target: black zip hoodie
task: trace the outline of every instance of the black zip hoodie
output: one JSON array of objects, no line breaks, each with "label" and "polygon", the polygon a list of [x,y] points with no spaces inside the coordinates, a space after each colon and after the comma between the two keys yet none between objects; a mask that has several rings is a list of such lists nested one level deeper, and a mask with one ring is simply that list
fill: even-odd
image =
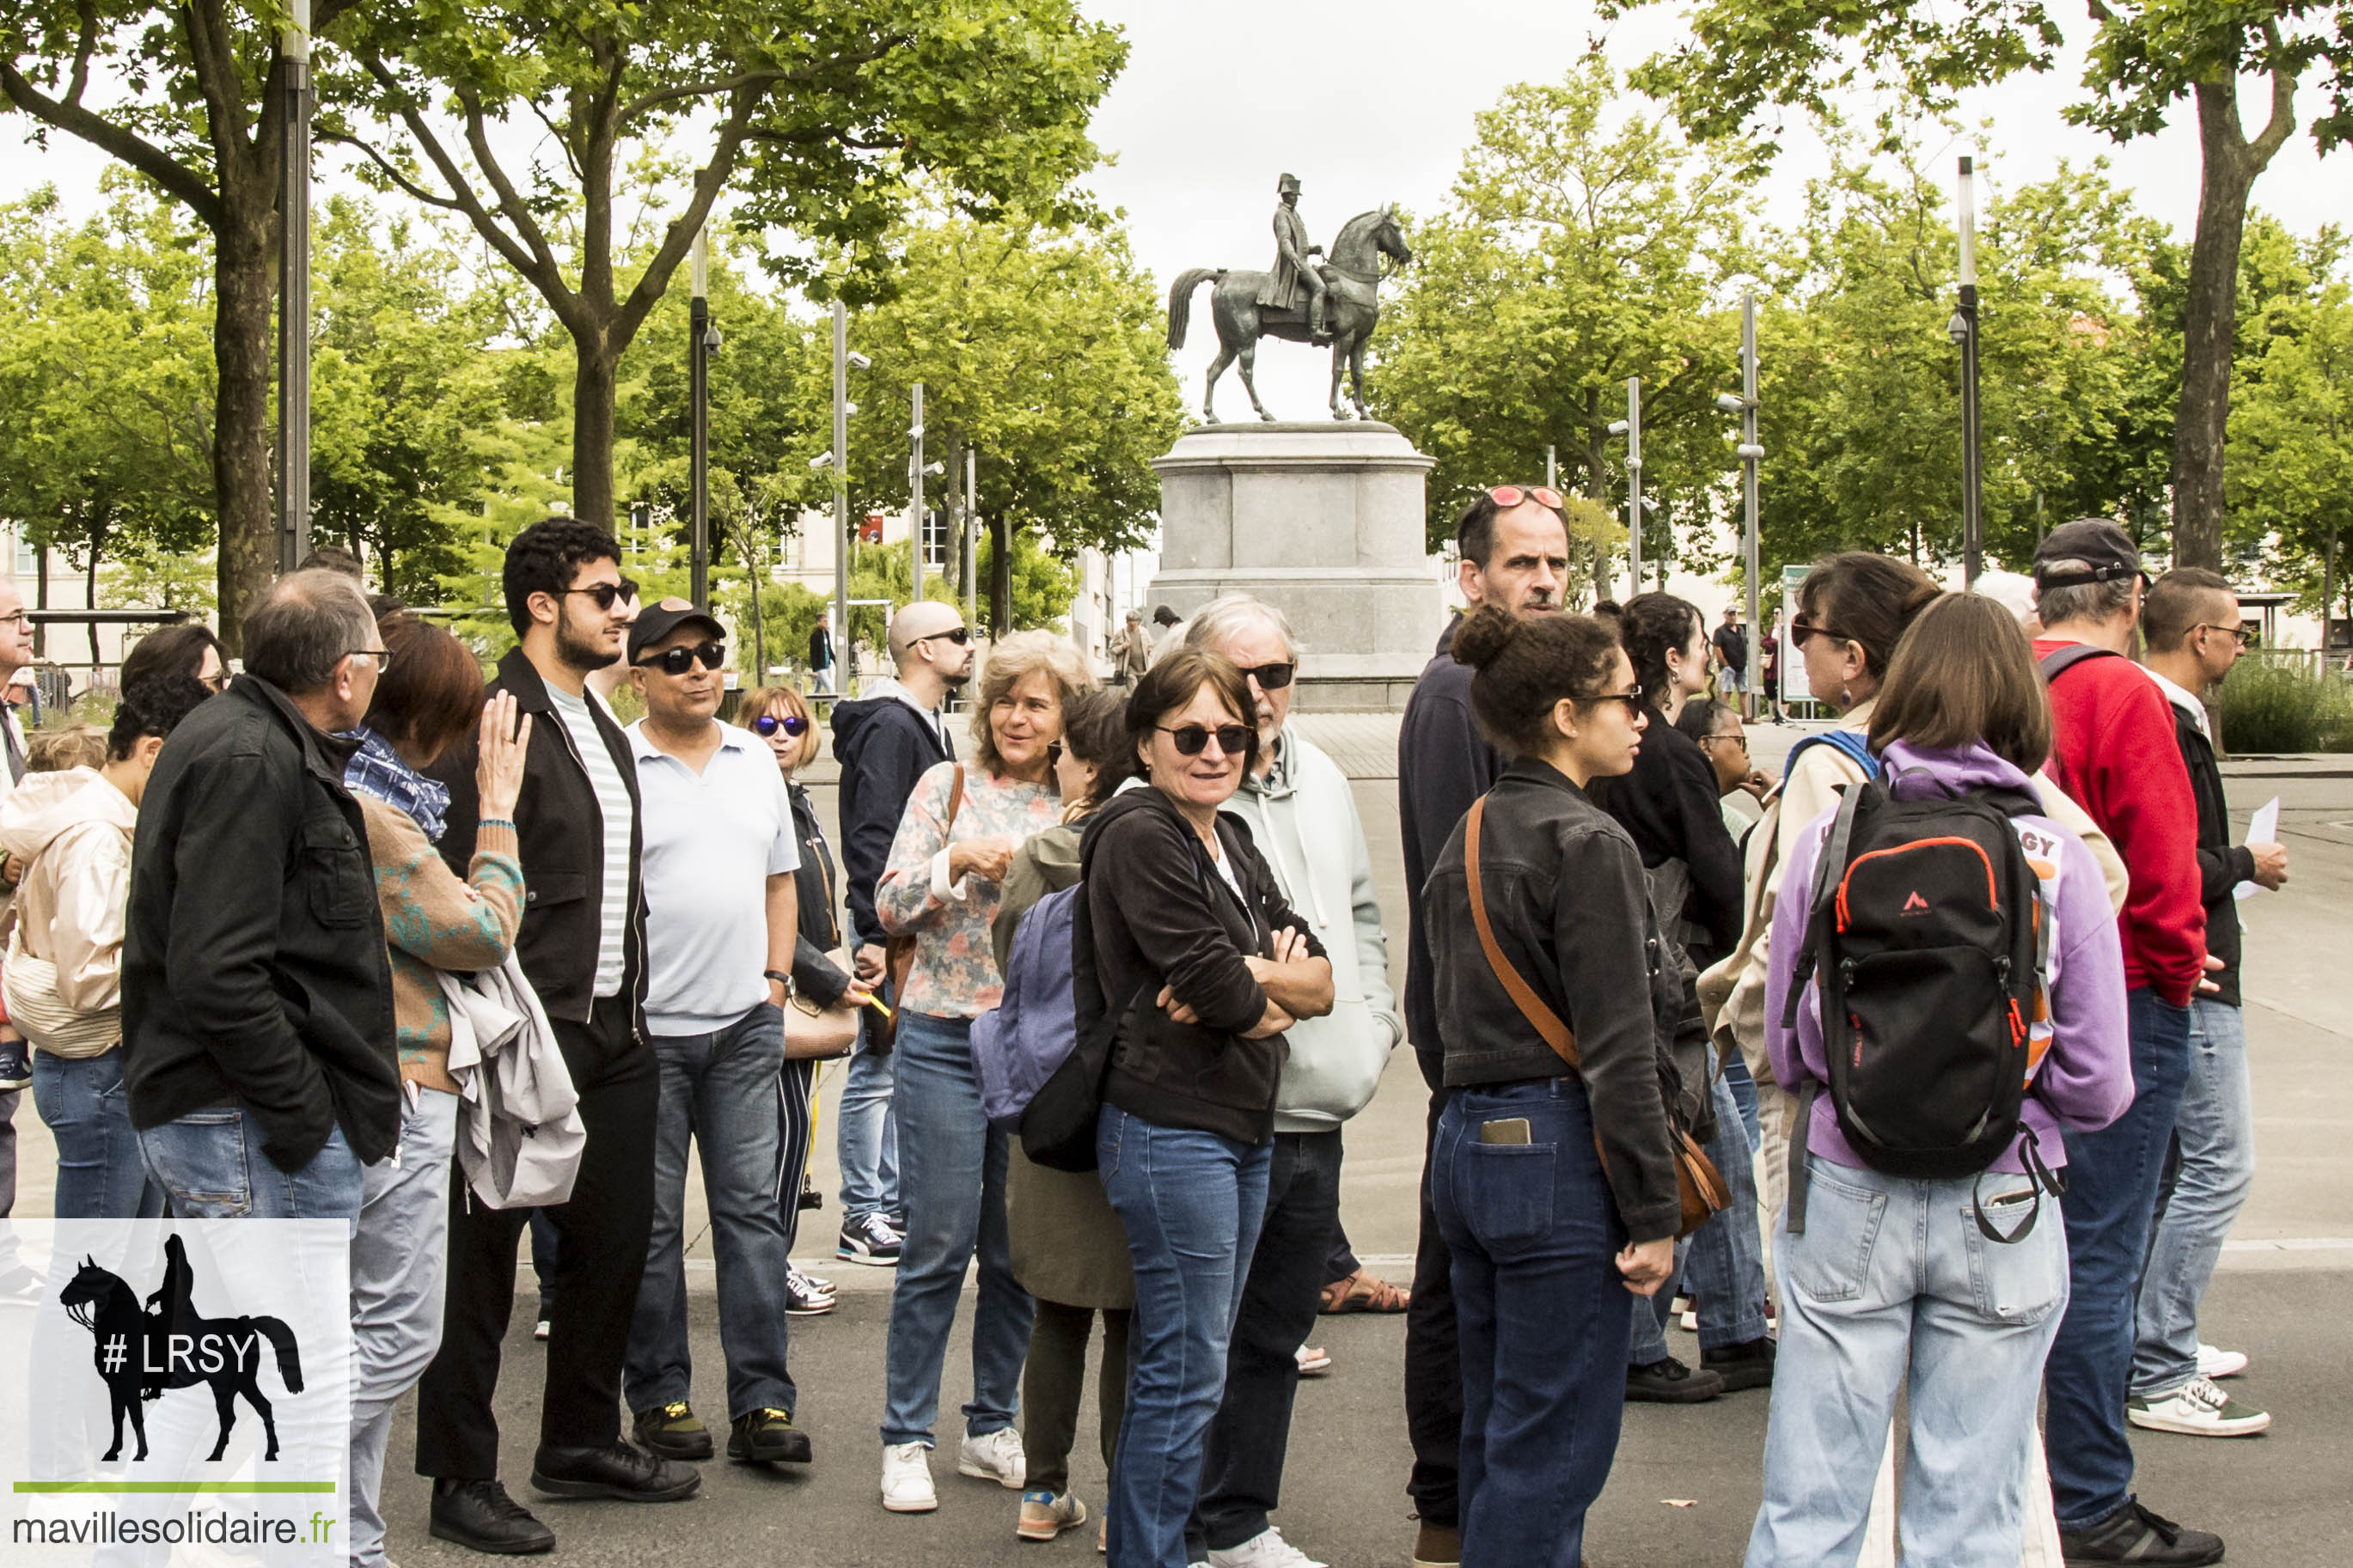
[{"label": "black zip hoodie", "polygon": [[834,754],[841,768],[838,805],[843,879],[852,945],[884,945],[888,936],[877,916],[873,896],[916,781],[934,764],[955,758],[942,716],[919,710],[895,681],[868,698],[838,702],[833,710]]}]

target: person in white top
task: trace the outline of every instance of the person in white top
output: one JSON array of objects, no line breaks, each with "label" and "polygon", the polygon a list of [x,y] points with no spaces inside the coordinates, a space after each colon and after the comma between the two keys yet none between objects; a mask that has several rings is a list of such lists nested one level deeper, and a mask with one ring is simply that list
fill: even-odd
[{"label": "person in white top", "polygon": [[[0,1020],[0,1219],[12,1213],[16,1186],[16,1137],[12,1117],[31,1078],[29,1048],[19,1030]],[[10,680],[35,658],[31,626],[19,588],[12,582],[0,579],[0,685]],[[12,792],[26,772],[26,745],[19,721],[13,709],[0,703],[0,752],[5,752],[5,767],[0,767],[0,796]],[[0,1242],[0,1300],[30,1300],[38,1289],[38,1280],[16,1260],[15,1237]],[[20,867],[11,860],[0,863],[0,915],[4,915],[12,900]]]}]

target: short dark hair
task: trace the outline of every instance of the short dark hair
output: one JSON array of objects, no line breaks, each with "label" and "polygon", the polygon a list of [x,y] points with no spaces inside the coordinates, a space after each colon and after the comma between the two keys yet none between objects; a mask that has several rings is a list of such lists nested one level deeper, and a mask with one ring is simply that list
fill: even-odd
[{"label": "short dark hair", "polygon": [[1694,632],[1704,634],[1704,617],[1696,606],[1675,595],[1656,592],[1639,595],[1626,603],[1618,614],[1619,637],[1631,663],[1635,679],[1642,687],[1647,706],[1659,709],[1665,697],[1668,679],[1666,658],[1669,651],[1684,652]]},{"label": "short dark hair", "polygon": [[560,598],[570,587],[580,565],[602,560],[621,561],[620,545],[607,530],[560,514],[533,524],[520,531],[507,548],[502,569],[502,588],[511,626],[519,637],[533,625],[528,601],[533,594],[544,593]]},{"label": "short dark hair", "polygon": [[1203,687],[1210,687],[1250,734],[1245,750],[1245,778],[1257,765],[1260,743],[1256,724],[1256,703],[1239,668],[1222,654],[1185,644],[1156,661],[1138,681],[1125,706],[1125,730],[1128,752],[1134,754],[1151,739],[1163,715],[1187,706]]},{"label": "short dark hair", "polygon": [[[1458,518],[1455,531],[1459,558],[1472,563],[1484,571],[1494,550],[1494,519],[1503,511],[1487,490],[1482,490],[1464,509]],[[1552,508],[1560,518],[1565,534],[1569,531],[1566,511]],[[1520,505],[1535,500],[1529,494]]]},{"label": "short dark hair", "polygon": [[185,672],[151,675],[126,686],[118,703],[107,738],[107,754],[110,760],[126,759],[142,737],[168,738],[179,722],[214,695],[197,678]]},{"label": "short dark hair", "polygon": [[1072,693],[1064,700],[1062,743],[1080,760],[1097,769],[1092,786],[1083,800],[1064,803],[1066,811],[1074,806],[1082,814],[1099,808],[1126,780],[1136,775],[1141,766],[1134,747],[1128,742],[1124,700],[1117,693],[1097,689]]},{"label": "short dark hair", "polygon": [[1547,749],[1554,707],[1564,698],[1584,705],[1602,695],[1620,646],[1612,624],[1601,618],[1563,612],[1524,619],[1496,603],[1479,605],[1459,626],[1451,646],[1455,659],[1476,667],[1470,691],[1472,714],[1490,742],[1513,758],[1539,755]]},{"label": "short dark hair", "polygon": [[192,621],[161,626],[146,634],[125,656],[118,672],[118,689],[126,691],[143,679],[168,673],[195,677],[203,664],[206,648],[221,655],[226,671],[226,652],[211,629],[200,623]]},{"label": "short dark hair", "polygon": [[324,543],[312,548],[295,567],[297,571],[325,571],[338,574],[364,584],[364,573],[361,561],[350,549],[332,543]]},{"label": "short dark hair", "polygon": [[375,647],[376,624],[356,583],[341,574],[313,569],[290,574],[273,584],[261,605],[248,616],[244,623],[245,670],[294,697],[316,691],[330,684],[342,659],[354,652]]},{"label": "short dark hair", "polygon": [[1715,737],[1723,728],[1722,721],[1727,717],[1737,718],[1736,712],[1729,705],[1711,698],[1694,697],[1686,701],[1675,721],[1675,728],[1695,742]]},{"label": "short dark hair", "polygon": [[379,678],[364,723],[388,742],[427,754],[438,754],[464,738],[480,722],[484,691],[482,670],[475,654],[452,634],[396,611],[378,621],[380,642],[391,656],[390,665]]},{"label": "short dark hair", "polygon": [[1178,623],[1179,618],[1168,605],[1161,605],[1155,608],[1152,618],[1156,625],[1172,626]]},{"label": "short dark hair", "polygon": [[1798,611],[1809,619],[1862,647],[1866,672],[1884,680],[1895,647],[1914,617],[1941,592],[1922,570],[1907,562],[1870,552],[1850,551],[1818,558],[1798,589]]},{"label": "short dark hair", "polygon": [[2180,647],[2189,632],[2201,622],[2213,595],[2236,596],[2229,582],[2214,571],[2185,566],[2168,572],[2156,581],[2145,595],[2140,616],[2141,630],[2147,648],[2154,652],[2171,652]]},{"label": "short dark hair", "polygon": [[2041,768],[2050,754],[2053,723],[2047,692],[2031,643],[2016,617],[2000,603],[1981,594],[1942,593],[1916,615],[1896,647],[1870,720],[1869,742],[1874,752],[1899,740],[1931,750],[1949,750],[1978,742],[2030,775]]}]

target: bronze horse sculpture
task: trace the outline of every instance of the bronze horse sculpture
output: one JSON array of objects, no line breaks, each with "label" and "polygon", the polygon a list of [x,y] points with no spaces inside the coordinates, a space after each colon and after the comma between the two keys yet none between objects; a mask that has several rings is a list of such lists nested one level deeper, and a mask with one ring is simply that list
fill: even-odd
[{"label": "bronze horse sculpture", "polygon": [[[1377,289],[1384,255],[1402,266],[1413,258],[1390,205],[1350,219],[1340,230],[1320,271],[1328,288],[1328,329],[1332,341],[1331,416],[1336,420],[1351,416],[1340,399],[1343,371],[1349,374],[1354,416],[1369,417],[1363,387],[1366,346],[1379,317]],[[1311,341],[1305,307],[1280,310],[1261,307],[1255,301],[1267,274],[1252,270],[1195,268],[1181,273],[1170,290],[1168,342],[1172,349],[1183,349],[1187,333],[1191,295],[1202,282],[1215,280],[1211,307],[1221,350],[1208,372],[1203,414],[1206,422],[1219,423],[1214,409],[1214,385],[1229,365],[1239,360],[1241,380],[1261,419],[1273,421],[1255,390],[1253,374],[1257,342],[1264,336],[1302,342]]]}]

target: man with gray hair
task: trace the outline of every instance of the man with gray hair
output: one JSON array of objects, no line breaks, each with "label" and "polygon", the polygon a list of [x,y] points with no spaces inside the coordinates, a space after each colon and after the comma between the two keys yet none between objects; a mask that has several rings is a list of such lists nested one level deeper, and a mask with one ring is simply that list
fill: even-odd
[{"label": "man with gray hair", "polygon": [[348,577],[313,569],[282,578],[245,622],[245,673],[180,723],[158,757],[142,798],[134,844],[122,962],[125,1088],[147,1167],[182,1217],[357,1218],[363,1200],[363,1168],[394,1151],[402,1107],[385,942],[361,809],[342,784],[352,743],[337,738],[361,724],[387,658],[363,590]]},{"label": "man with gray hair", "polygon": [[1295,1355],[1315,1323],[1338,1231],[1342,1124],[1370,1101],[1390,1051],[1405,1033],[1387,976],[1386,941],[1366,840],[1347,779],[1331,758],[1287,726],[1300,654],[1287,621],[1278,607],[1247,595],[1228,594],[1200,609],[1186,626],[1185,642],[1225,656],[1241,668],[1257,708],[1260,764],[1225,807],[1244,819],[1291,907],[1306,917],[1333,963],[1334,1003],[1330,1013],[1288,1028],[1289,1054],[1278,1088],[1266,1210],[1230,1342],[1223,1395],[1206,1438],[1201,1484],[1188,1531],[1189,1559],[1220,1568],[1322,1568],[1268,1523],[1278,1501],[1300,1365]]}]

